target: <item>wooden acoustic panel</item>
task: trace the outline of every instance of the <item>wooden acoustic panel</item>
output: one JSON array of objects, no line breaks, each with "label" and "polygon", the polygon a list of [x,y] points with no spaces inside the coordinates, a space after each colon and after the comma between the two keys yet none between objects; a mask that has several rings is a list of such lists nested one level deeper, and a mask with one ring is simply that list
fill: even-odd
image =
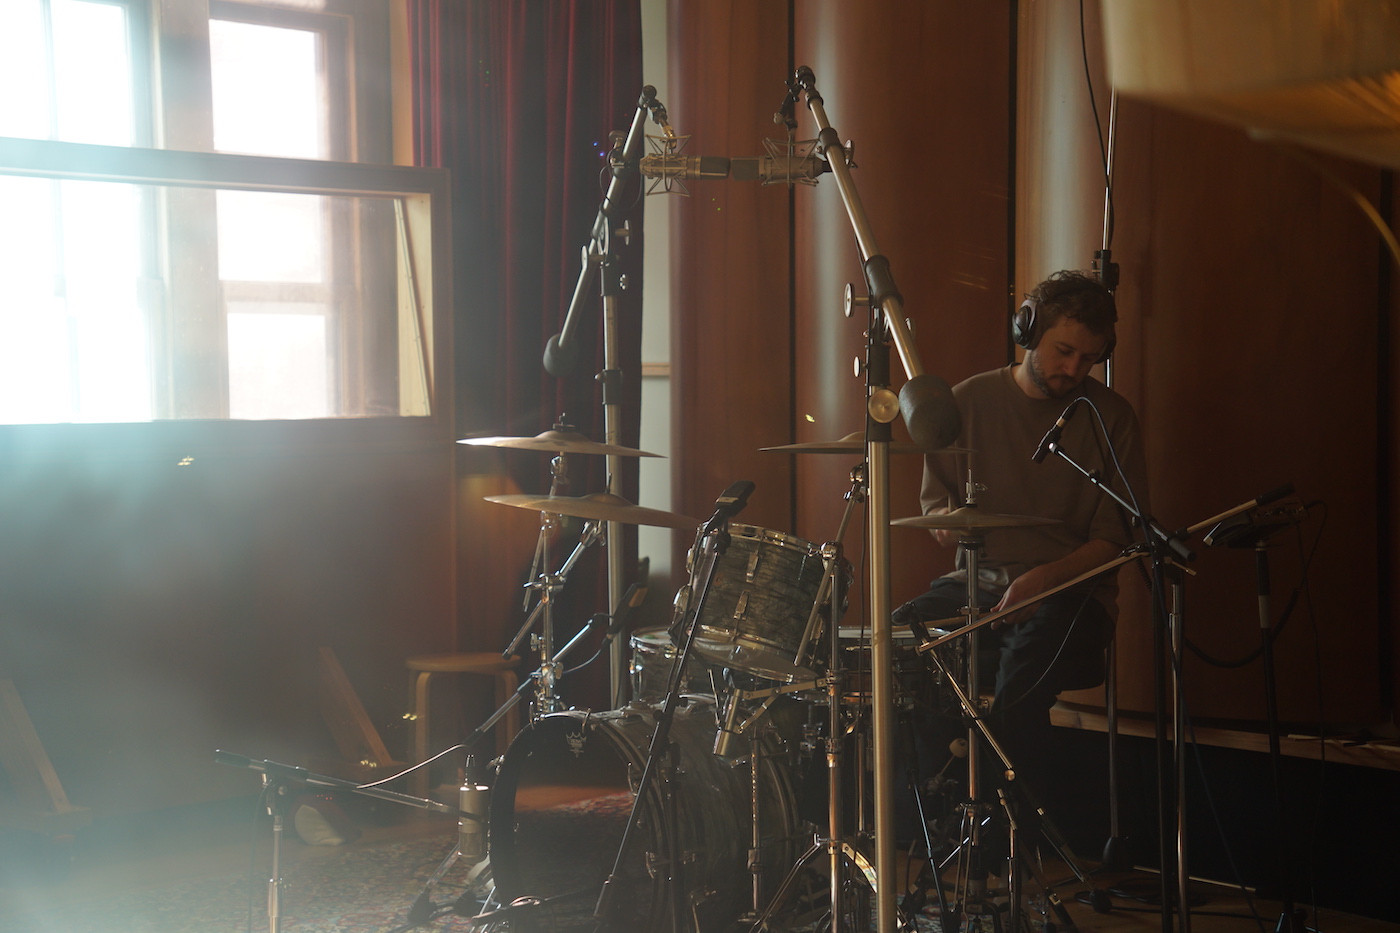
[{"label": "wooden acoustic panel", "polygon": [[[865,428],[865,378],[852,364],[866,357],[867,308],[843,317],[843,292],[848,282],[861,298],[867,293],[855,225],[865,224],[871,243],[889,260],[921,368],[952,383],[1007,361],[1011,6],[1005,3],[966,4],[881,0],[860,4],[799,4],[796,25],[799,63],[812,67],[827,119],[841,140],[853,143],[852,187],[861,210],[847,209],[833,176],[822,176],[816,187],[797,191],[797,433],[800,441],[829,439]],[[805,456],[798,463],[798,529],[805,536],[823,541],[839,526],[852,459]],[[923,591],[931,578],[951,568],[952,555],[921,530],[891,529],[891,601],[895,606]],[[892,455],[889,491],[891,517],[918,515],[922,460],[918,455]],[[862,566],[864,512],[859,510],[844,543],[855,566]],[[815,138],[818,125],[804,106],[798,106],[799,139]],[[891,347],[889,387],[898,392],[908,375]],[[878,54],[853,59],[851,49],[878,49]],[[909,439],[901,419],[893,426],[896,439]]]},{"label": "wooden acoustic panel", "polygon": [[[715,499],[736,480],[752,480],[757,487],[738,521],[786,532],[793,530],[792,469],[787,460],[759,450],[793,439],[791,306],[788,201],[785,187],[732,180],[691,183],[692,196],[673,205],[672,316],[674,459],[673,510],[700,517],[712,514]],[[672,5],[670,25],[669,115],[676,133],[691,136],[687,153],[757,157],[786,89],[788,28],[786,2],[722,2]]]}]

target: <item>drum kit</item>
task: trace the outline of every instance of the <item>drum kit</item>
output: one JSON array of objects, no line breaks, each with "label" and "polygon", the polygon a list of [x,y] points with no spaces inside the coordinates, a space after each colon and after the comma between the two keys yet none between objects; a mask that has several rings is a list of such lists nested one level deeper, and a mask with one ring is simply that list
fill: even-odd
[{"label": "drum kit", "polygon": [[[876,891],[885,883],[869,856],[874,828],[868,806],[874,751],[870,733],[873,655],[868,626],[841,624],[855,576],[841,545],[855,507],[866,500],[865,465],[855,466],[837,534],[822,544],[734,520],[754,486],[738,482],[721,496],[709,521],[632,504],[613,494],[489,496],[489,502],[539,512],[542,526],[533,569],[534,607],[504,653],[513,654],[529,633],[537,661],[523,688],[466,740],[469,747],[530,690],[528,723],[491,767],[487,850],[475,860],[472,910],[453,905],[482,929],[674,931],[869,930]],[[693,530],[687,581],[675,595],[671,625],[630,632],[625,703],[604,712],[566,708],[559,692],[566,656],[594,628],[587,626],[566,645],[555,647],[553,606],[581,552],[599,539],[603,521]],[[940,719],[956,734],[959,722],[976,723],[975,632],[957,637],[963,616],[893,632],[896,706]],[[946,808],[953,806],[954,764],[965,757],[972,802],[962,801],[963,820],[927,818],[918,776],[908,775],[917,825],[944,825],[946,839],[936,844],[925,827],[914,834],[942,870],[970,851],[990,820],[977,798],[975,756],[966,754],[970,738],[953,742],[936,781]],[[536,437],[467,437],[462,444],[551,452],[556,483],[567,474],[566,458],[573,455],[655,456],[643,451],[590,441],[562,424]],[[973,505],[944,515],[898,520],[896,524],[956,529],[972,549],[984,529],[1042,523],[1042,519],[982,512]],[[562,515],[585,520],[578,545],[556,570],[550,569],[547,542]],[[863,438],[763,448],[798,454],[863,455]],[[978,912],[965,898],[966,878],[959,876],[951,893],[936,885],[945,920]],[[462,810],[481,811],[481,773],[465,776]],[[613,612],[605,643],[622,632],[635,587]],[[455,847],[429,887],[464,853]],[[430,916],[421,897],[416,920]]]}]

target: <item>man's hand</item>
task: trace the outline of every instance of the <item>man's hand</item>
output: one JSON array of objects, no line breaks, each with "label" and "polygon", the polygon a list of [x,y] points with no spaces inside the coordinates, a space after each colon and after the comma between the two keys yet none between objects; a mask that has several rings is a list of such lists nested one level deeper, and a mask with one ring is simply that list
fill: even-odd
[{"label": "man's hand", "polygon": [[[1059,581],[1052,579],[1055,575],[1050,569],[1053,565],[1048,564],[1032,568],[1011,582],[1002,598],[989,614],[994,614],[1033,597],[1056,585]],[[1028,619],[1038,608],[1037,603],[990,623],[990,628],[995,630],[1004,625],[1015,625]]]},{"label": "man's hand", "polygon": [[[1102,539],[1093,539],[1059,560],[1031,568],[1011,582],[1000,601],[989,614],[993,614],[1025,601],[1111,561],[1117,555],[1117,545]],[[1039,604],[1035,604],[990,623],[990,628],[996,629],[1003,625],[1015,625],[1026,620],[1039,608]]]}]

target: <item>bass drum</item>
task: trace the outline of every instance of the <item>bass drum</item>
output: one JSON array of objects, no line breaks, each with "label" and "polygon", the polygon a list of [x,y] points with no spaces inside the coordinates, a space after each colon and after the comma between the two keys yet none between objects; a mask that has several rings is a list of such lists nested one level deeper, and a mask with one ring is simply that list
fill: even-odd
[{"label": "bass drum", "polygon": [[[660,709],[635,703],[624,709],[599,713],[571,711],[546,715],[525,728],[514,740],[502,761],[492,795],[489,826],[489,856],[500,902],[528,896],[545,902],[536,915],[540,933],[592,931],[599,926],[594,916],[602,885],[612,873]],[[746,864],[751,841],[751,771],[748,761],[735,766],[711,753],[717,728],[713,701],[692,696],[676,707],[669,735],[679,766],[658,769],[642,802],[626,857],[609,890],[610,928],[642,932],[671,930],[671,894],[678,894],[686,928],[704,931],[724,929],[752,904],[752,877]],[[760,858],[766,891],[774,891],[793,861],[797,825],[794,799],[786,761],[775,752],[760,755]],[[662,793],[664,771],[672,771],[669,809]],[[668,866],[678,866],[678,882],[667,884]]]}]

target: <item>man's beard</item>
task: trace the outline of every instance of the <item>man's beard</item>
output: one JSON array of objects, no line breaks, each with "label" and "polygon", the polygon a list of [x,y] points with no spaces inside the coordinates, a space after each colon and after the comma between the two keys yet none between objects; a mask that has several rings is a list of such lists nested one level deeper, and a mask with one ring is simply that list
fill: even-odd
[{"label": "man's beard", "polygon": [[1027,355],[1026,363],[1029,375],[1034,385],[1048,397],[1055,399],[1063,398],[1077,389],[1081,385],[1070,377],[1057,377],[1054,383],[1049,382],[1039,365],[1038,355],[1033,351]]}]

